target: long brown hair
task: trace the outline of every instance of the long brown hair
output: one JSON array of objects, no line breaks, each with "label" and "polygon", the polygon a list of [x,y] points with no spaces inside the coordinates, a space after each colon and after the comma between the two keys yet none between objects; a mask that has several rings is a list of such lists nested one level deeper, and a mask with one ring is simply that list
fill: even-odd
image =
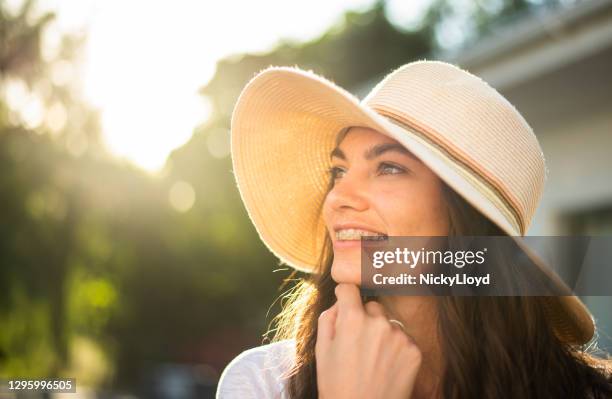
[{"label": "long brown hair", "polygon": [[[452,296],[439,296],[437,300],[438,334],[445,364],[440,388],[443,398],[612,398],[612,361],[595,357],[596,345],[577,346],[564,343],[555,333],[545,311],[549,297],[517,296],[512,297],[474,296],[470,297]],[[288,389],[291,399],[318,398],[317,390],[315,348],[318,318],[322,311],[332,306],[335,301],[334,288],[336,284],[330,275],[333,256],[330,237],[326,236],[323,250],[315,272],[303,278],[284,295],[283,311],[272,321],[276,323],[274,340],[296,339],[296,361],[289,373]],[[442,191],[449,211],[450,223],[450,236],[502,236],[504,232],[442,182]],[[285,281],[294,281],[295,272]]]}]

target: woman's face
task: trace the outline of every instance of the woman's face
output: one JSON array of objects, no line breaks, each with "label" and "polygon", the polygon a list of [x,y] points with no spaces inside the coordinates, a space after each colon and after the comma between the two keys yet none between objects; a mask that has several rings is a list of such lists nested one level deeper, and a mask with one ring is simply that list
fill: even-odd
[{"label": "woman's face", "polygon": [[333,244],[334,258],[331,273],[333,279],[337,282],[361,284],[360,247],[360,237],[351,234],[350,228],[393,236],[447,236],[449,231],[449,220],[442,194],[442,182],[432,171],[394,139],[371,129],[360,127],[352,127],[331,155],[332,167],[331,172],[334,185],[326,197],[323,207],[323,217]]}]

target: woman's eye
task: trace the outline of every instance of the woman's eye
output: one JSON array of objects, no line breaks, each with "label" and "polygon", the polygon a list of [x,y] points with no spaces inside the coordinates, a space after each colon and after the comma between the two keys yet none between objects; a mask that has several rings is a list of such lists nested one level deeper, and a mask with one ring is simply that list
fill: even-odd
[{"label": "woman's eye", "polygon": [[379,169],[382,174],[400,174],[405,173],[405,169],[395,165],[384,162],[380,164]]},{"label": "woman's eye", "polygon": [[[392,164],[383,162],[378,166],[379,174],[387,175],[400,174],[406,173],[406,170],[402,167]],[[334,180],[342,177],[347,172],[342,168],[337,166],[333,166],[328,169],[328,174],[331,180]]]},{"label": "woman's eye", "polygon": [[328,169],[328,174],[330,178],[330,179],[334,180],[339,177],[342,177],[339,175],[345,171],[342,168],[335,166]]}]

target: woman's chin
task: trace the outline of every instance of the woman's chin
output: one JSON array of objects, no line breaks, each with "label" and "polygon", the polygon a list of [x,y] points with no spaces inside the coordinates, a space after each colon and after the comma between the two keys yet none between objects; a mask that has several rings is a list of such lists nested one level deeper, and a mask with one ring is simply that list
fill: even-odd
[{"label": "woman's chin", "polygon": [[359,264],[355,264],[354,262],[350,262],[334,261],[331,268],[331,276],[333,280],[337,283],[350,283],[355,284],[359,286],[361,285],[361,272]]}]

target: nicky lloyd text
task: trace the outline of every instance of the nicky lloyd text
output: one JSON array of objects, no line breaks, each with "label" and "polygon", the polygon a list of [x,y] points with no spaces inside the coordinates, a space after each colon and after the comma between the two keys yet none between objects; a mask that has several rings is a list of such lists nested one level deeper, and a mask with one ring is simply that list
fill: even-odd
[{"label": "nicky lloyd text", "polygon": [[420,274],[417,276],[406,273],[394,276],[385,276],[379,273],[373,275],[373,282],[377,285],[384,285],[388,284],[395,285],[444,285],[448,286],[463,285],[477,286],[490,284],[490,273],[483,276],[470,276],[464,273],[450,276],[441,274],[425,273]]}]

